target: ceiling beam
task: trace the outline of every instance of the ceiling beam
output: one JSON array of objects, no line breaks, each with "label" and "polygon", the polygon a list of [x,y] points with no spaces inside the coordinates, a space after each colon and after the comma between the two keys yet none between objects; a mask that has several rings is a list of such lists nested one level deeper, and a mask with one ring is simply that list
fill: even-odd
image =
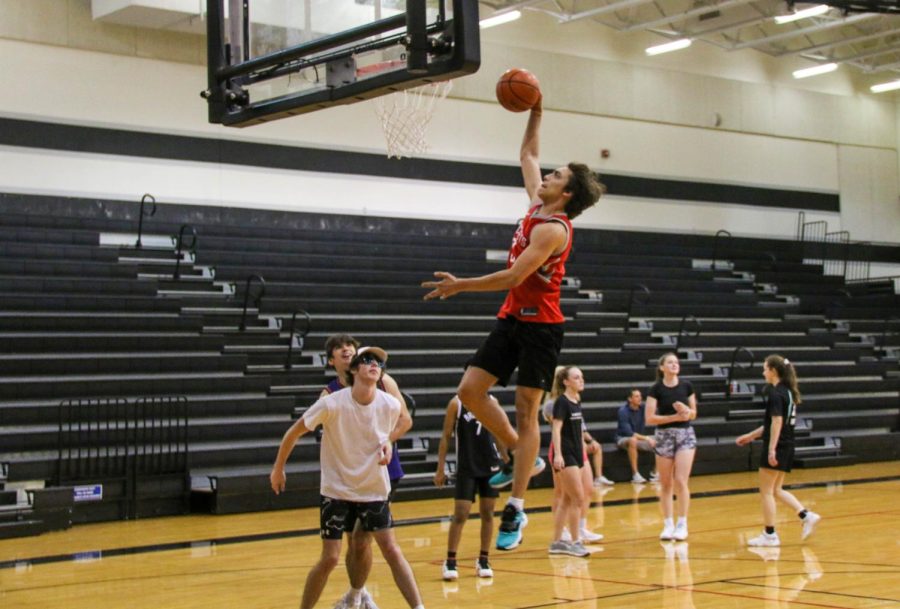
[{"label": "ceiling beam", "polygon": [[569,23],[596,16],[639,5],[648,3],[656,0],[622,0],[618,2],[613,2],[609,4],[577,13],[571,13],[560,21],[563,23]]},{"label": "ceiling beam", "polygon": [[875,14],[863,13],[831,21],[827,21],[810,26],[758,39],[747,41],[733,45],[729,48],[732,50],[738,50],[750,47],[756,47],[760,45],[813,33],[844,26],[869,19],[880,16]]},{"label": "ceiling beam", "polygon": [[778,57],[799,54],[818,51],[844,45],[857,43],[879,38],[895,34],[900,33],[900,28],[892,28],[894,29],[885,30],[874,33],[866,34],[854,37],[845,38],[804,48],[776,53],[775,56]]},{"label": "ceiling beam", "polygon": [[701,6],[682,13],[672,14],[649,21],[639,22],[620,29],[620,31],[626,32],[641,29],[646,29],[668,24],[677,21],[689,19],[693,17],[742,5],[755,1],[756,0],[727,0],[718,4]]}]

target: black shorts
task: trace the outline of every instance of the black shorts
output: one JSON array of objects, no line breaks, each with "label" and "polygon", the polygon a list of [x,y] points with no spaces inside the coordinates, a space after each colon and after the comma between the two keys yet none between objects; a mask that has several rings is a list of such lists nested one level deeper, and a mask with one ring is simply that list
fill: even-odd
[{"label": "black shorts", "polygon": [[359,520],[362,530],[372,532],[392,527],[393,523],[388,500],[372,502],[354,502],[320,496],[320,535],[322,539],[341,540],[344,533],[352,533],[357,520]]},{"label": "black shorts", "polygon": [[768,453],[766,448],[763,449],[760,461],[760,468],[772,469],[777,471],[790,472],[792,468],[792,463],[794,456],[795,449],[794,445],[778,445],[776,448],[776,459],[779,464],[773,467],[768,462]]},{"label": "black shorts", "polygon": [[[587,453],[583,451],[580,459],[576,458],[572,452],[563,450],[562,456],[564,461],[564,467],[578,467],[580,468],[586,465],[588,461]],[[552,466],[553,461],[555,457],[555,449],[553,444],[551,441],[548,451],[548,458]]]},{"label": "black shorts", "polygon": [[467,362],[467,366],[476,366],[497,377],[499,385],[506,386],[514,370],[518,368],[517,384],[522,386],[543,389],[548,392],[552,387],[553,378],[562,346],[564,333],[563,324],[554,324],[525,322],[510,317],[498,319],[494,328],[473,357]]},{"label": "black shorts", "polygon": [[495,498],[499,497],[499,490],[492,487],[489,482],[491,476],[483,477],[472,477],[463,472],[458,472],[455,483],[455,499],[474,502],[475,498],[476,492],[480,498]]}]

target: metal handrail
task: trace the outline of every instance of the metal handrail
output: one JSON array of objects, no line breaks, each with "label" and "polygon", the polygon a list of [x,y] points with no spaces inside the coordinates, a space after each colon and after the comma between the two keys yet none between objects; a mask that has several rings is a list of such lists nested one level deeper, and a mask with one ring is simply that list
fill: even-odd
[{"label": "metal handrail", "polygon": [[197,238],[197,232],[195,228],[190,225],[186,224],[181,226],[179,232],[176,244],[176,264],[173,277],[176,280],[180,279],[180,267],[183,256],[184,238],[184,234],[186,230],[190,230],[192,238],[190,245],[188,247],[191,252],[196,252]]},{"label": "metal handrail", "polygon": [[292,366],[292,355],[294,340],[296,320],[298,313],[300,313],[305,317],[306,325],[300,336],[301,344],[302,349],[302,341],[309,332],[311,328],[311,317],[307,311],[301,309],[296,311],[292,314],[289,338],[289,346],[286,359],[284,366],[285,370],[291,370]]},{"label": "metal handrail", "polygon": [[716,232],[714,239],[713,254],[711,269],[714,272],[716,269],[716,265],[718,254],[719,240],[720,236],[725,235],[730,239],[733,235],[728,231],[724,229],[721,229]]},{"label": "metal handrail", "polygon": [[155,197],[147,192],[141,199],[139,215],[139,219],[137,240],[135,244],[136,248],[142,248],[142,230],[143,220],[145,216],[145,211],[144,206],[146,201],[149,200],[152,204],[152,208],[149,213],[146,214],[147,217],[151,217],[155,214],[157,209]]},{"label": "metal handrail", "polygon": [[733,351],[728,377],[726,383],[726,388],[725,392],[726,400],[730,400],[732,396],[734,388],[734,373],[736,366],[738,356],[742,353],[747,354],[750,358],[746,366],[743,366],[744,369],[752,367],[755,359],[754,353],[750,350],[744,347],[738,347]]},{"label": "metal handrail", "polygon": [[[839,230],[841,231],[826,232],[825,237],[826,248],[831,244],[836,244],[843,245],[843,252],[842,260],[826,259],[823,256],[824,273],[829,275],[829,270],[837,270],[838,266],[842,264],[841,272],[836,274],[846,278],[850,247],[850,232],[846,230]],[[824,255],[829,255],[831,250],[827,250]]]},{"label": "metal handrail", "polygon": [[251,283],[255,280],[259,283],[260,288],[259,292],[254,298],[254,306],[258,309],[261,300],[265,293],[265,281],[263,277],[254,274],[247,277],[245,285],[243,308],[239,330],[243,332],[246,330],[246,320],[248,304],[249,304],[250,292]]},{"label": "metal handrail", "polygon": [[777,270],[777,263],[778,261],[776,256],[772,251],[763,252],[763,256],[769,259],[771,263],[770,270],[774,272]]},{"label": "metal handrail", "polygon": [[699,337],[702,329],[702,324],[694,315],[685,315],[681,320],[676,340],[675,350],[677,353],[680,349],[680,345],[682,336],[691,336],[690,333],[684,334],[684,328],[687,321],[693,321],[696,327],[696,331],[693,335],[693,337]]},{"label": "metal handrail", "polygon": [[651,294],[650,288],[643,284],[635,284],[630,289],[628,301],[628,306],[624,324],[623,333],[627,333],[629,329],[629,324],[633,308],[635,290],[640,290],[646,294],[648,301]]}]

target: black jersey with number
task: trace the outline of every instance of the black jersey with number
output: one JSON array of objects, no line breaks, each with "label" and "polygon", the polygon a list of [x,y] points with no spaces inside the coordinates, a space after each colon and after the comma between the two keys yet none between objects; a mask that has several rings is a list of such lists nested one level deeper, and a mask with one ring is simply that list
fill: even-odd
[{"label": "black jersey with number", "polygon": [[[656,382],[647,390],[647,396],[655,398],[657,402],[656,414],[660,416],[670,416],[677,413],[674,407],[674,403],[678,401],[689,405],[689,397],[694,394],[694,390],[690,381],[679,379],[678,384],[674,387],[669,387],[664,384],[662,380]],[[690,421],[678,421],[670,423],[657,425],[657,429],[675,427],[686,428],[691,426]]]},{"label": "black jersey with number", "polygon": [[770,439],[772,417],[783,417],[782,428],[776,446],[793,445],[795,441],[794,431],[796,422],[796,410],[792,393],[784,384],[780,383],[774,386],[770,386],[764,397],[766,407],[763,434],[763,446],[768,447]]},{"label": "black jersey with number", "polygon": [[565,395],[560,395],[555,402],[553,409],[553,419],[562,421],[562,427],[560,432],[562,447],[557,447],[562,455],[569,455],[577,463],[583,462],[583,418],[581,404],[568,399]]},{"label": "black jersey with number", "polygon": [[499,470],[500,457],[496,447],[493,437],[490,433],[462,403],[457,399],[456,445],[457,465],[458,474],[463,474],[473,478],[490,477]]}]

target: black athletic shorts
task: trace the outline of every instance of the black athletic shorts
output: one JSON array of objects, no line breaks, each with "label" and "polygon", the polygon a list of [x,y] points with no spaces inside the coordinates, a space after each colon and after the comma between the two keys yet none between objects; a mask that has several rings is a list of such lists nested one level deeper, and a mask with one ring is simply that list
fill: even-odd
[{"label": "black athletic shorts", "polygon": [[787,445],[778,445],[776,448],[776,457],[778,465],[773,467],[768,462],[768,453],[767,448],[763,449],[760,461],[760,467],[763,468],[786,472],[790,472],[792,468],[792,463],[794,456],[795,448],[793,444]]},{"label": "black athletic shorts", "polygon": [[337,540],[342,539],[343,533],[352,533],[357,520],[359,520],[362,530],[372,532],[392,527],[393,523],[388,500],[372,502],[354,502],[320,496],[320,535],[322,539]]},{"label": "black athletic shorts", "polygon": [[473,357],[467,362],[467,366],[476,366],[497,377],[499,385],[506,386],[513,371],[518,368],[517,384],[522,386],[542,389],[549,391],[552,387],[554,373],[562,346],[564,333],[563,324],[553,324],[525,322],[510,317],[498,319],[494,328]]},{"label": "black athletic shorts", "polygon": [[463,472],[457,472],[455,484],[455,499],[474,502],[476,493],[482,498],[494,498],[499,497],[499,490],[494,488],[489,484],[490,476],[482,477],[472,477]]}]

